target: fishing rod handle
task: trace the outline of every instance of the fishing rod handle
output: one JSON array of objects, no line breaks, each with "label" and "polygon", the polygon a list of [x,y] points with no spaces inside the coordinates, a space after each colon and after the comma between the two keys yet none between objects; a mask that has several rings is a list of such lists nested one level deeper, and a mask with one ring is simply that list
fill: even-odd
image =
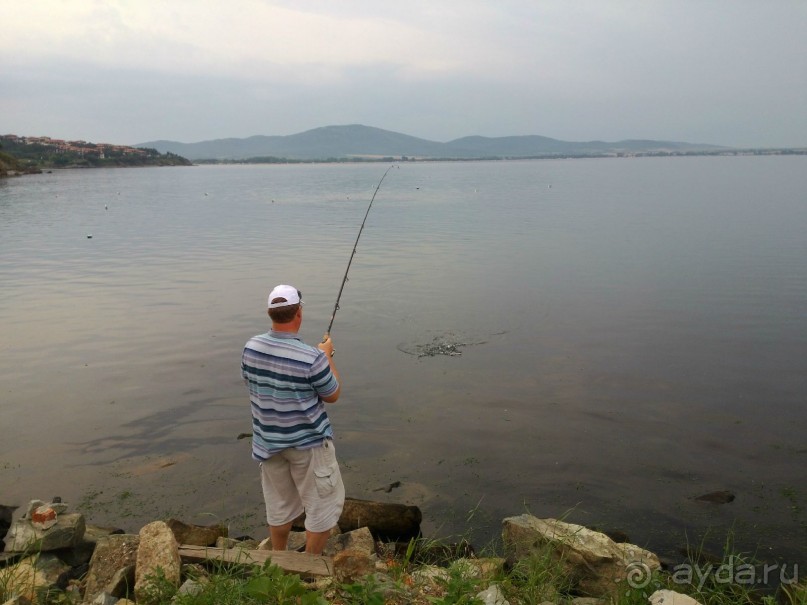
[{"label": "fishing rod handle", "polygon": [[[325,351],[325,350],[321,348],[319,349],[324,351],[329,357],[333,357],[335,353],[332,342],[331,341],[330,351]],[[326,332],[324,335],[322,340],[320,344],[323,344],[331,340],[329,332]]]}]

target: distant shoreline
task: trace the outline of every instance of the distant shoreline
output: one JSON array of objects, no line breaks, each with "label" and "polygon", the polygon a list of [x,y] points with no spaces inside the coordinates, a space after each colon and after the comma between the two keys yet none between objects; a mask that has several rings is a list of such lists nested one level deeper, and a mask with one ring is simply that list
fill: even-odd
[{"label": "distant shoreline", "polygon": [[533,156],[454,158],[414,157],[409,156],[355,157],[308,159],[269,157],[260,157],[241,159],[202,159],[177,163],[119,164],[115,163],[55,166],[48,164],[42,166],[16,163],[14,168],[0,166],[0,178],[9,178],[34,174],[52,173],[53,171],[118,168],[177,167],[243,165],[351,164],[400,163],[432,163],[497,162],[545,160],[617,159],[636,158],[726,157],[795,156],[807,156],[807,148],[786,148],[784,149],[753,149],[712,151],[664,152],[609,153],[597,154],[552,154]]},{"label": "distant shoreline", "polygon": [[461,157],[449,158],[405,156],[361,157],[340,157],[307,159],[266,156],[238,159],[225,158],[217,159],[213,158],[192,160],[192,165],[237,165],[260,164],[327,164],[350,163],[386,163],[395,162],[408,163],[431,162],[462,162],[578,159],[647,158],[670,157],[725,157],[748,156],[800,156],[807,155],[807,148],[793,148],[771,149],[762,148],[760,149],[742,149],[703,151],[634,152],[591,154],[549,154],[525,156]]}]

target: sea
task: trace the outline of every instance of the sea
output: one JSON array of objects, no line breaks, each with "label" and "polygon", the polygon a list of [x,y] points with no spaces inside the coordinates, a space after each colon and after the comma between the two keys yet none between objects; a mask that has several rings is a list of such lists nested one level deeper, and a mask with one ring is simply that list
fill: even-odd
[{"label": "sea", "polygon": [[[64,170],[0,180],[0,503],[25,508],[30,499],[60,497],[94,523],[136,531],[147,521],[171,516],[196,524],[226,523],[232,535],[266,536],[258,467],[249,454],[250,410],[239,359],[246,339],[270,329],[265,300],[274,284],[289,283],[304,293],[303,340],[316,344],[328,327],[351,255],[355,251],[331,330],[343,384],[341,400],[328,407],[349,497],[418,505],[426,537],[496,547],[503,518],[528,513],[626,534],[630,541],[674,561],[693,548],[719,553],[725,545],[763,561],[807,562],[807,156],[723,156],[553,160],[249,165]],[[727,491],[734,500],[719,504],[698,497]]]}]

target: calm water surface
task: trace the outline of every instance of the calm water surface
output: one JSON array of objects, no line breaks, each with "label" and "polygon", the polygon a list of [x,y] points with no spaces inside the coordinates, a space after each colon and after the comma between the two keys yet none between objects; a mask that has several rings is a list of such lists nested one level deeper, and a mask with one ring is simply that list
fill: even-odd
[{"label": "calm water surface", "polygon": [[[501,517],[528,512],[627,532],[633,541],[670,556],[689,541],[720,544],[731,530],[739,546],[763,557],[804,561],[807,520],[807,161],[796,156],[401,164],[384,180],[360,242],[333,331],[344,391],[331,413],[349,496],[414,503],[424,511],[426,533],[434,538],[468,533],[482,544],[498,535]],[[197,524],[226,519],[233,533],[264,534],[257,470],[239,433],[250,431],[249,407],[239,373],[240,349],[250,336],[268,329],[264,300],[274,283],[294,283],[306,297],[303,337],[314,343],[325,329],[366,206],[386,166],[374,164],[211,167],[67,171],[0,181],[0,427],[0,502],[11,505],[56,495],[84,508],[93,523],[139,524],[170,513]],[[465,344],[461,356],[417,357],[414,353],[437,337]],[[723,507],[693,502],[693,497],[724,488],[738,497]],[[399,480],[391,494],[376,490]]]}]

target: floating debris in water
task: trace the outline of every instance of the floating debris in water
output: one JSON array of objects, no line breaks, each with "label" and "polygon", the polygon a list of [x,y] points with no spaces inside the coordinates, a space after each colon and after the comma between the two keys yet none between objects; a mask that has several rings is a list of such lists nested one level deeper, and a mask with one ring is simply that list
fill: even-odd
[{"label": "floating debris in water", "polygon": [[717,504],[725,504],[733,502],[735,499],[735,494],[726,490],[721,490],[702,495],[694,498],[696,501],[703,502],[707,502]]},{"label": "floating debris in water", "polygon": [[403,352],[420,358],[427,357],[435,357],[440,355],[449,356],[462,356],[461,348],[474,345],[485,344],[487,340],[475,340],[468,338],[459,336],[451,332],[448,332],[444,334],[436,336],[430,342],[417,344],[409,344],[399,345],[398,349]]},{"label": "floating debris in water", "polygon": [[460,347],[466,346],[467,343],[455,342],[446,341],[440,337],[435,337],[432,342],[417,346],[418,353],[418,357],[432,357],[437,355],[458,356],[462,354]]}]

